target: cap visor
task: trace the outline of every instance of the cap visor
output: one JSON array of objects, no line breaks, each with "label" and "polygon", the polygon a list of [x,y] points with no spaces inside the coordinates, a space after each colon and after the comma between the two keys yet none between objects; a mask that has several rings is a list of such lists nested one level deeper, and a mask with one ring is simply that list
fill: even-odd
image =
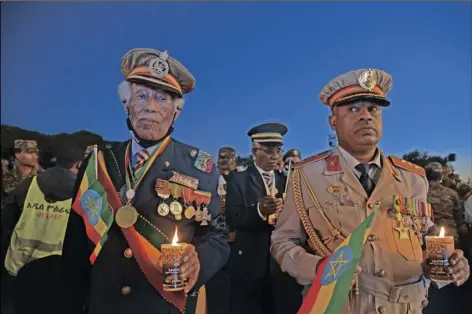
[{"label": "cap visor", "polygon": [[352,95],[339,100],[332,106],[343,106],[359,100],[369,100],[381,106],[386,107],[390,105],[390,101],[385,98],[385,97],[377,95],[369,94],[359,94],[357,95]]},{"label": "cap visor", "polygon": [[147,80],[143,78],[131,78],[126,81],[130,82],[147,86],[152,88],[165,90],[173,93],[177,95],[182,96],[182,94],[176,89],[153,81]]}]

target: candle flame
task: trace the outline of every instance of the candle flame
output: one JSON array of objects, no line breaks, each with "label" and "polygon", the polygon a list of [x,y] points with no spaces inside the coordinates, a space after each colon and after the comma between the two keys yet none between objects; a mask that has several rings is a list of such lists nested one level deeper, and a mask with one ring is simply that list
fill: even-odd
[{"label": "candle flame", "polygon": [[172,242],[172,246],[177,246],[178,241],[177,228],[178,227],[176,227],[174,236]]},{"label": "candle flame", "polygon": [[443,238],[445,235],[445,231],[444,227],[441,227],[439,235],[439,237]]}]

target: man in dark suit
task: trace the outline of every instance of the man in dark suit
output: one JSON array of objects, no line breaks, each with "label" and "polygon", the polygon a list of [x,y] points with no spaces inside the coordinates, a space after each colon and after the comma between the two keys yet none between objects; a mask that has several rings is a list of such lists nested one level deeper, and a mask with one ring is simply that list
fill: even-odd
[{"label": "man in dark suit", "polygon": [[[170,137],[173,123],[183,108],[183,95],[192,91],[196,81],[184,66],[165,52],[149,49],[133,49],[122,58],[121,71],[126,81],[119,86],[120,97],[128,115],[127,124],[133,139],[116,145],[106,144],[98,153],[94,151],[79,172],[76,187],[77,193],[74,199],[63,247],[64,277],[68,295],[68,306],[62,313],[115,314],[128,313],[153,314],[186,314],[203,313],[199,307],[203,290],[199,288],[224,266],[229,256],[226,226],[220,211],[220,201],[217,189],[219,173],[210,155]],[[162,245],[169,243],[177,232],[179,243],[187,243],[179,269],[180,276],[171,280],[186,289],[178,292],[163,291],[163,260],[160,250]],[[107,186],[106,196],[95,187],[97,179],[103,187]],[[108,173],[110,179],[103,175],[94,176],[94,168]]]},{"label": "man in dark suit", "polygon": [[286,176],[275,170],[282,155],[283,136],[287,131],[286,126],[278,123],[267,123],[252,128],[248,133],[252,140],[252,151],[255,163],[243,171],[232,173],[231,178],[227,183],[226,215],[229,226],[236,231],[236,238],[232,245],[230,259],[228,265],[232,283],[232,314],[256,314],[275,313],[274,304],[274,286],[278,284],[271,274],[277,265],[269,253],[270,239],[275,221],[274,215],[281,210],[283,201],[282,197],[286,182]]}]

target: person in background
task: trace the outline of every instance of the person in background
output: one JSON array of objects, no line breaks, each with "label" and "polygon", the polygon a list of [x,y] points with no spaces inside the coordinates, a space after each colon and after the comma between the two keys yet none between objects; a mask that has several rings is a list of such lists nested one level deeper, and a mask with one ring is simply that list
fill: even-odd
[{"label": "person in background", "polygon": [[14,166],[13,170],[7,173],[3,178],[3,187],[6,193],[8,194],[17,187],[19,183],[20,183],[29,176],[36,175],[41,168],[40,168],[38,160],[39,158],[39,151],[36,140],[29,140],[17,139],[14,144],[15,154],[15,159]]},{"label": "person in background", "polygon": [[62,245],[68,220],[74,186],[78,169],[83,158],[81,147],[69,141],[58,153],[56,166],[36,175],[28,177],[13,190],[8,197],[2,215],[2,258],[4,265],[10,276],[15,277],[14,300],[15,314],[43,313],[48,314],[60,313],[61,291],[61,261]]}]

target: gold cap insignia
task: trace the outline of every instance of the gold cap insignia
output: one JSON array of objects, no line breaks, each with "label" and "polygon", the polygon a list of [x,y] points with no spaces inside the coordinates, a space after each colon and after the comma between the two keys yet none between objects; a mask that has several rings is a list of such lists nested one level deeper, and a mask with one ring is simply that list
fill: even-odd
[{"label": "gold cap insignia", "polygon": [[167,61],[168,57],[167,51],[160,53],[160,56],[155,58],[150,61],[149,66],[149,70],[152,74],[158,78],[164,78],[169,72],[169,65]]},{"label": "gold cap insignia", "polygon": [[363,71],[359,76],[358,81],[360,86],[365,89],[369,91],[373,90],[377,83],[377,75],[375,70],[369,69],[370,70]]}]

